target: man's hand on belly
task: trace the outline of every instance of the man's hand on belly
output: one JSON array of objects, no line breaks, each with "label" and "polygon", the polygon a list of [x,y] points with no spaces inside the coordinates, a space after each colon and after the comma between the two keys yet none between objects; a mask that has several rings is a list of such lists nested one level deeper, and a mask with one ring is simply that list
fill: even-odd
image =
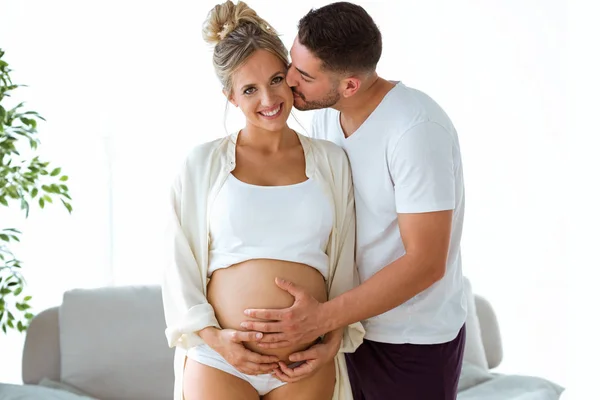
[{"label": "man's hand on belly", "polygon": [[314,342],[317,338],[329,331],[327,321],[323,319],[321,310],[323,305],[303,289],[288,281],[277,278],[276,283],[280,288],[290,293],[295,299],[291,307],[283,309],[249,309],[244,311],[246,316],[256,318],[264,321],[245,321],[241,324],[242,328],[253,331],[264,332],[264,337],[258,341],[258,346],[264,348],[281,348]]},{"label": "man's hand on belly", "polygon": [[238,331],[231,329],[218,329],[213,327],[209,327],[202,330],[199,334],[204,341],[214,350],[220,354],[226,361],[239,371],[245,374],[254,375],[269,373],[278,368],[278,358],[274,356],[262,355],[254,352],[244,347],[243,342],[255,342],[261,339],[263,334],[259,332],[250,332]]}]

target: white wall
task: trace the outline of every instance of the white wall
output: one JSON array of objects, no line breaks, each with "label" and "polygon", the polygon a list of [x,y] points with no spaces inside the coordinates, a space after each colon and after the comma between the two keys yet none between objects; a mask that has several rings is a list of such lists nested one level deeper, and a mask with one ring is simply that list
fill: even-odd
[{"label": "white wall", "polygon": [[[162,262],[163,202],[171,177],[191,145],[223,135],[224,100],[211,68],[210,51],[201,38],[201,24],[211,6],[197,1],[128,2],[111,0],[101,2],[0,0],[0,43],[14,71],[14,81],[30,85],[19,94],[49,120],[40,127],[43,153],[69,173],[75,211],[69,218],[61,209],[35,214],[22,227],[26,238],[20,250],[37,311],[60,302],[61,294],[69,287],[157,282]],[[417,0],[400,2],[360,1],[379,24],[384,38],[384,53],[379,68],[382,76],[403,81],[430,94],[445,108],[459,130],[465,169],[467,207],[463,240],[464,270],[477,292],[486,296],[495,305],[504,338],[505,358],[500,371],[543,376],[567,386],[567,329],[562,317],[568,314],[565,272],[570,265],[564,249],[566,221],[560,201],[564,188],[563,151],[558,139],[566,130],[565,96],[566,2],[534,0],[454,0]],[[297,20],[308,10],[327,2],[254,1],[248,2],[278,29],[288,47],[293,40]],[[21,337],[0,337],[0,381],[19,382]],[[1,222],[19,218],[0,209]],[[297,113],[306,127],[311,113]],[[235,118],[229,118],[228,127],[235,127]]]}]

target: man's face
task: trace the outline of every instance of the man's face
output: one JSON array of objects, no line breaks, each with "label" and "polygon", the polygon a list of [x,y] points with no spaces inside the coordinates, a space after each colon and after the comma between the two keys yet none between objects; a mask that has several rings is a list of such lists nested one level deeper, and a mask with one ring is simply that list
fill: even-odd
[{"label": "man's face", "polygon": [[332,73],[323,71],[321,67],[321,61],[310,52],[306,47],[299,43],[297,38],[296,38],[290,52],[292,61],[286,77],[287,84],[291,87],[294,95],[294,107],[301,111],[325,108],[334,106],[339,100],[341,96],[338,91],[340,82],[339,78]]}]

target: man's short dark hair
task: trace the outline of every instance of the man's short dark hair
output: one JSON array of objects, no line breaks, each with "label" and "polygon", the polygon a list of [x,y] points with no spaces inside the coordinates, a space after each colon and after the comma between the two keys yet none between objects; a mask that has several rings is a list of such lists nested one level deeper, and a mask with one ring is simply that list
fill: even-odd
[{"label": "man's short dark hair", "polygon": [[336,2],[317,9],[313,9],[300,20],[298,26],[298,41],[322,61],[324,68],[333,72],[352,73],[374,72],[382,52],[382,41],[381,32],[369,14],[360,6],[346,2]]}]

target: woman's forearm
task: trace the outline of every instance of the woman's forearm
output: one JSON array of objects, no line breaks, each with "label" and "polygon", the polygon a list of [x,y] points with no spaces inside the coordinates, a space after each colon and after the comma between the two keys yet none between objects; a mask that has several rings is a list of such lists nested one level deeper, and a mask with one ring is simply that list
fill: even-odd
[{"label": "woman's forearm", "polygon": [[210,345],[216,337],[217,336],[219,332],[218,328],[211,326],[209,326],[195,333],[199,334],[198,335],[205,343]]},{"label": "woman's forearm", "polygon": [[325,335],[323,339],[323,344],[327,345],[328,346],[335,346],[335,353],[337,353],[338,352],[342,342],[345,328],[338,328],[338,329],[331,331],[326,334]]}]

